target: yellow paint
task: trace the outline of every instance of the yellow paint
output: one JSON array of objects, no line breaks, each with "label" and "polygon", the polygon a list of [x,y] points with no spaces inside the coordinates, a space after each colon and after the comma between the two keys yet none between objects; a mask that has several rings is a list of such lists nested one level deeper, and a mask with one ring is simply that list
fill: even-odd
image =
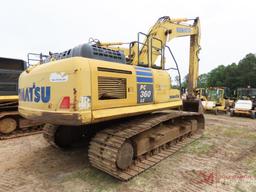
[{"label": "yellow paint", "polygon": [[7,96],[0,96],[0,104],[1,102],[14,101],[18,101],[18,96],[16,95],[11,95]]},{"label": "yellow paint", "polygon": [[250,110],[234,110],[235,115],[236,114],[240,114],[251,115],[251,114]]},{"label": "yellow paint", "polygon": [[[194,91],[197,87],[197,82],[199,71],[199,51],[201,50],[200,43],[201,34],[200,33],[200,22],[199,18],[194,19],[194,23],[192,24],[186,23],[190,20],[186,18],[176,18],[172,19],[168,17],[164,17],[159,19],[150,29],[144,41],[145,46],[140,50],[140,54],[138,56],[138,43],[134,43],[131,49],[131,53],[134,57],[132,63],[134,65],[138,65],[138,58],[140,63],[149,67],[153,67],[156,63],[160,53],[157,49],[161,50],[165,46],[167,42],[175,38],[189,36],[190,38],[189,72],[188,79],[189,77],[188,84],[188,94],[193,97]],[[105,47],[117,50],[122,50],[127,56],[130,52],[125,48],[120,47],[123,43],[120,42],[116,43],[101,43],[100,41],[99,45]],[[165,60],[164,58],[161,64],[160,62],[160,68],[163,69],[165,68]],[[148,61],[148,52],[152,57],[152,61],[150,58]],[[162,48],[160,42],[157,40],[161,40],[162,44]],[[147,43],[152,41],[152,45]],[[142,46],[140,44],[140,49]],[[151,52],[151,47],[153,51]],[[118,48],[116,47],[118,44]]]},{"label": "yellow paint", "polygon": [[[176,108],[182,105],[181,99],[176,97],[176,99],[170,98],[171,90],[172,90],[175,96],[180,95],[171,88],[169,74],[165,71],[152,69],[152,71],[154,82],[154,99],[153,103],[145,104],[137,104],[137,86],[135,66],[101,61],[79,57],[75,57],[73,58],[59,60],[38,66],[32,69],[29,73],[23,72],[20,77],[19,88],[31,87],[34,82],[36,86],[51,86],[51,99],[49,103],[20,101],[19,106],[20,113],[27,118],[31,118],[33,116],[34,120],[37,116],[41,117],[45,114],[50,113],[68,115],[79,114],[80,119],[77,119],[78,124],[84,123],[86,124],[101,121],[105,119],[112,119],[134,114],[170,108]],[[127,99],[119,99],[99,100],[98,95],[98,76],[110,77],[125,78],[127,83]],[[79,98],[82,96],[91,96],[91,108],[86,110],[79,110]],[[62,73],[63,71],[68,77],[68,82],[51,82],[49,78],[52,73]],[[69,110],[65,109],[60,109],[60,105],[61,101],[64,96],[69,96],[71,99],[72,106]],[[120,70],[129,71],[133,74],[126,74],[98,71],[98,67]],[[77,89],[76,96],[74,96],[74,89]],[[51,119],[53,122],[58,120]]]},{"label": "yellow paint", "polygon": [[162,109],[168,109],[166,108],[172,109],[180,107],[182,105],[182,101],[180,100],[175,101],[166,103],[156,104],[143,105],[137,106],[128,107],[118,108],[107,109],[103,110],[99,110],[93,111],[93,121],[97,122],[100,121],[104,121],[105,119],[109,119],[121,117],[125,117],[137,114],[141,114],[143,113],[150,112]]},{"label": "yellow paint", "polygon": [[[171,81],[169,73],[164,68],[163,62],[160,69],[156,69],[153,64],[158,57],[152,51],[152,62],[147,63],[152,73],[153,83],[143,83],[147,85],[153,84],[153,98],[152,102],[144,103],[137,102],[138,86],[136,71],[136,56],[130,65],[80,57],[73,57],[65,59],[51,61],[43,64],[32,67],[21,74],[19,81],[19,88],[24,89],[35,86],[38,87],[51,87],[51,97],[50,101],[46,103],[41,102],[35,102],[33,97],[31,102],[20,99],[19,104],[19,112],[25,117],[29,119],[43,120],[49,123],[67,125],[75,125],[88,124],[128,116],[146,113],[164,109],[178,108],[182,106],[179,90],[171,88]],[[191,46],[191,53],[193,58],[190,65],[192,72],[190,71],[193,77],[191,82],[194,87],[198,72],[193,70],[198,70],[198,66],[199,36],[199,20],[197,19],[194,25],[185,25],[180,23],[188,20],[181,19],[176,20],[168,20],[159,23],[153,26],[149,33],[151,37],[155,37],[161,39],[164,45],[169,40],[176,37],[187,36],[192,36],[197,39]],[[125,89],[126,97],[122,99],[105,99],[103,100],[99,98],[99,91],[98,78],[103,77],[125,79]],[[60,109],[61,100],[65,97],[70,97],[71,107],[68,109]],[[148,49],[143,49],[139,56],[141,61],[146,61]],[[68,78],[57,82],[52,80],[53,74],[61,75]],[[110,48],[114,45],[120,45],[123,43],[107,43],[101,45]],[[127,58],[129,55],[127,49],[119,48],[118,46],[118,50],[123,50]],[[178,28],[182,28],[186,32],[177,32]],[[157,44],[153,43],[152,46],[160,46]],[[106,86],[115,87],[111,84]],[[139,68],[137,71],[144,71]],[[168,31],[168,35],[163,35]],[[134,51],[136,46],[131,49]],[[108,70],[99,70],[103,68]],[[117,88],[116,92],[120,91]]]}]

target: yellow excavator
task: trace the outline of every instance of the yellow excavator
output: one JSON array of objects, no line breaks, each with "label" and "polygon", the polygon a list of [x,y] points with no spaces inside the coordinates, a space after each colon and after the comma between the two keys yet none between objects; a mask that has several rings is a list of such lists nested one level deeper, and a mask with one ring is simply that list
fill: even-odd
[{"label": "yellow excavator", "polygon": [[[138,40],[127,44],[119,42],[113,43],[104,43],[94,40],[60,53],[51,53],[47,58],[43,59],[36,65],[32,66],[22,73],[19,79],[19,111],[24,117],[41,122],[47,123],[44,128],[44,138],[53,145],[62,148],[69,147],[91,130],[95,130],[96,134],[90,139],[88,154],[91,165],[121,180],[126,181],[146,170],[201,136],[204,128],[204,117],[201,111],[200,100],[196,99],[194,92],[198,76],[198,56],[200,48],[200,25],[199,18],[191,19],[172,19],[166,16],[159,18],[146,35],[138,32]],[[172,52],[166,44],[172,38],[190,36],[190,55],[188,93],[187,99],[182,102],[179,90],[172,88],[170,76],[166,64],[166,52]],[[183,106],[183,111],[173,110]],[[140,42],[143,36],[144,41]]]},{"label": "yellow excavator", "polygon": [[18,79],[21,72],[25,70],[26,66],[26,62],[22,60],[18,59],[0,57],[0,139],[6,139],[38,133],[40,132],[40,127],[38,123],[30,120],[26,119],[19,115],[18,108]]}]

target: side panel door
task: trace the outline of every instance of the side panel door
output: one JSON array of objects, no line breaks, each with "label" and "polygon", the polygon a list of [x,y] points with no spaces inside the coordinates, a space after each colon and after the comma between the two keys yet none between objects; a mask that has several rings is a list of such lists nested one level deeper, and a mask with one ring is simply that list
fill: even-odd
[{"label": "side panel door", "polygon": [[119,63],[105,62],[107,61],[90,60],[91,71],[92,77],[92,98],[93,110],[102,109],[106,109],[120,107],[131,106],[136,104],[136,87],[134,71],[134,67],[129,65]]}]

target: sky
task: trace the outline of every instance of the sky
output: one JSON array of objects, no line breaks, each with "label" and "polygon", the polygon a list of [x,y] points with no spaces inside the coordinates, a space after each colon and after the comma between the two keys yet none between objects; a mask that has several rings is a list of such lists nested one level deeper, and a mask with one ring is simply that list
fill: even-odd
[{"label": "sky", "polygon": [[[136,40],[136,36],[139,31],[147,33],[149,29],[156,21],[160,16],[169,16],[172,18],[194,18],[199,16],[201,21],[201,45],[199,74],[205,73],[221,64],[226,65],[237,62],[249,53],[256,53],[256,27],[255,23],[256,15],[256,2],[252,0],[176,0],[126,0],[128,1],[114,0],[23,0],[1,0],[0,13],[0,57],[5,57],[27,59],[27,53],[31,52],[36,53],[61,52],[83,43],[87,43],[90,37],[96,38],[103,42],[128,42]],[[189,37],[175,39],[168,43],[174,53],[183,77],[188,73],[189,53]]]}]

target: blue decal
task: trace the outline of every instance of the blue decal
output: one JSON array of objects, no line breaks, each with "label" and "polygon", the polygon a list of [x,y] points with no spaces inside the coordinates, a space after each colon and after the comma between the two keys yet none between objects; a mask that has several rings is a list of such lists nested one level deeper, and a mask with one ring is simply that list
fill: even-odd
[{"label": "blue decal", "polygon": [[151,69],[151,68],[138,67],[137,65],[136,70],[137,90],[137,103],[149,103],[153,102],[153,96],[154,92],[153,83],[153,75]]},{"label": "blue decal", "polygon": [[142,77],[138,77],[137,75],[137,83],[152,83],[153,81],[153,79],[152,78]]},{"label": "blue decal", "polygon": [[41,90],[42,100],[44,103],[48,103],[50,99],[50,87],[41,87]]},{"label": "blue decal", "polygon": [[136,66],[137,71],[138,70],[151,71],[151,69],[149,68],[144,67],[140,67]]},{"label": "blue decal", "polygon": [[39,102],[48,103],[50,101],[51,95],[51,88],[52,87],[48,86],[37,87],[34,83],[32,87],[22,88],[21,87],[18,91],[19,95],[19,100],[21,101],[30,102],[34,102],[38,103]]},{"label": "blue decal", "polygon": [[40,100],[40,87],[36,87],[35,90],[35,95],[34,102],[39,102]]},{"label": "blue decal", "polygon": [[189,28],[176,28],[176,32],[181,33],[189,33],[193,31]]},{"label": "blue decal", "polygon": [[27,87],[25,94],[25,100],[29,101],[29,92]]},{"label": "blue decal", "polygon": [[29,90],[29,101],[32,101],[33,93],[33,87],[30,87]]},{"label": "blue decal", "polygon": [[148,72],[136,71],[136,75],[143,76],[148,76],[152,77],[152,73],[150,72]]}]

